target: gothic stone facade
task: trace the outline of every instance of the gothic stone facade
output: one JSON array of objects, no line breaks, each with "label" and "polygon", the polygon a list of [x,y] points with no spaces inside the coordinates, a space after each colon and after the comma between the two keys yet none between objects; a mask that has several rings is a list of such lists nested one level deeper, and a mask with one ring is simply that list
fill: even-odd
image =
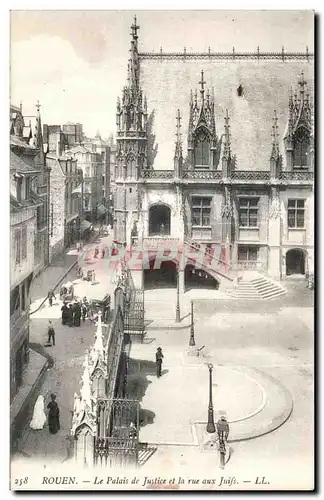
[{"label": "gothic stone facade", "polygon": [[127,85],[123,88],[122,99],[117,101],[117,145],[115,179],[115,239],[130,244],[133,233],[146,247],[163,236],[182,242],[187,241],[207,244],[212,247],[221,244],[229,247],[230,273],[246,269],[259,269],[274,278],[283,278],[287,275],[313,272],[313,225],[314,215],[313,192],[314,176],[313,55],[308,53],[250,54],[163,54],[138,53],[138,27],[135,20],[133,25]]}]

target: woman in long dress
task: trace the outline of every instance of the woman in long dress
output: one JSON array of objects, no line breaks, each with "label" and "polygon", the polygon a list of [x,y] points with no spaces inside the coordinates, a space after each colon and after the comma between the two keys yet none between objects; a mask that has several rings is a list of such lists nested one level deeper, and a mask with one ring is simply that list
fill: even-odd
[{"label": "woman in long dress", "polygon": [[60,428],[59,415],[59,408],[57,402],[55,401],[56,397],[54,394],[51,394],[51,402],[46,406],[49,410],[48,416],[48,420],[49,430],[51,434],[56,434]]},{"label": "woman in long dress", "polygon": [[37,400],[35,404],[34,409],[33,416],[31,421],[30,426],[33,430],[39,430],[43,429],[44,426],[46,421],[46,415],[44,409],[44,396],[40,395]]}]

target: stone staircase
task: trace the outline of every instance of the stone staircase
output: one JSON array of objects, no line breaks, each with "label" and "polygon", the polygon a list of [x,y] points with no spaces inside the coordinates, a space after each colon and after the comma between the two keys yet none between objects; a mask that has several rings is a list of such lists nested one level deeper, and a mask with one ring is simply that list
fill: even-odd
[{"label": "stone staircase", "polygon": [[261,275],[257,276],[255,276],[250,278],[246,277],[241,280],[238,284],[237,288],[230,294],[237,299],[256,300],[267,300],[271,299],[276,298],[287,293],[287,291],[278,283],[273,281],[268,278]]}]

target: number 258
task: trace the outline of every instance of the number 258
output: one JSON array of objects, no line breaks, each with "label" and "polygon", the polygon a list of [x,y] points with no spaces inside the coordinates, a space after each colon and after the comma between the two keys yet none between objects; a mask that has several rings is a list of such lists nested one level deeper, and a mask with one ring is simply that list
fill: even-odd
[{"label": "number 258", "polygon": [[26,478],[19,478],[14,480],[14,484],[20,486],[24,484],[27,484],[28,482],[28,477],[24,477]]}]

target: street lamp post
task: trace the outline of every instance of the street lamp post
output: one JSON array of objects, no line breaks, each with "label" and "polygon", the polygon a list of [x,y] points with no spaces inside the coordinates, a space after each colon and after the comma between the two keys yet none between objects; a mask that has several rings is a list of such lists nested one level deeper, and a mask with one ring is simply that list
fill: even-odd
[{"label": "street lamp post", "polygon": [[180,269],[179,271],[179,266],[178,264],[177,271],[177,295],[176,312],[176,323],[179,323],[180,321],[180,285],[179,281],[180,281],[179,277]]},{"label": "street lamp post", "polygon": [[214,417],[214,413],[212,397],[212,374],[213,366],[212,364],[208,364],[209,374],[209,395],[208,416],[208,420],[206,429],[207,433],[215,433],[216,429],[215,428]]},{"label": "street lamp post", "polygon": [[193,306],[193,301],[191,301],[191,318],[190,335],[189,346],[191,347],[195,347],[196,343],[195,344],[194,329],[194,323]]}]

